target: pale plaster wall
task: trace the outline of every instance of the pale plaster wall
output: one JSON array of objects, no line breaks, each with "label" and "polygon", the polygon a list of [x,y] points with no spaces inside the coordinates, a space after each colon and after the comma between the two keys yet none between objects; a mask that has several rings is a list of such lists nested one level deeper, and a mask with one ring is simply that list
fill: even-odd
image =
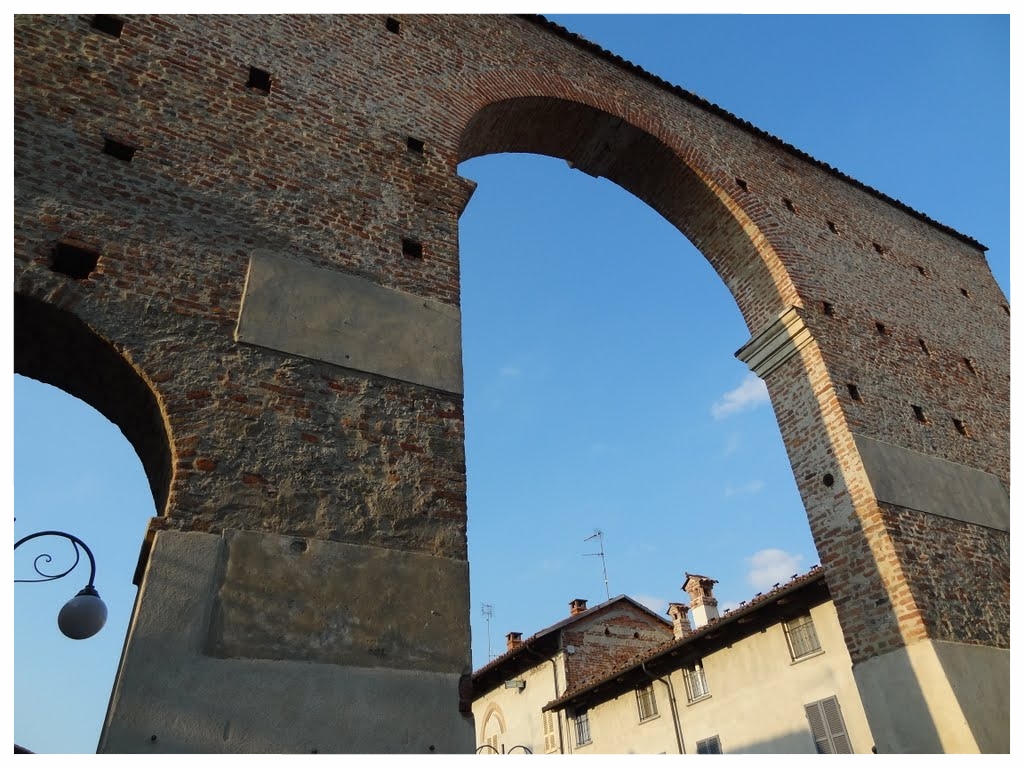
[{"label": "pale plaster wall", "polygon": [[[654,691],[658,715],[645,721],[640,721],[635,689],[630,690],[589,710],[591,744],[575,747],[575,732],[571,717],[569,723],[574,752],[581,754],[679,754],[668,693],[665,685],[655,680]],[[678,685],[675,692],[678,698]]]},{"label": "pale plaster wall", "polygon": [[[485,730],[489,713],[496,708],[508,728],[499,739],[498,751],[503,745],[506,752],[516,745],[525,745],[535,754],[545,754],[542,707],[564,691],[564,655],[558,652],[553,658],[555,670],[551,662],[538,660],[536,665],[513,678],[525,680],[526,685],[522,692],[500,686],[477,699],[472,708],[475,724],[475,748],[479,748],[485,741]],[[564,716],[560,716],[564,742],[566,732]],[[494,754],[485,748],[479,754]],[[557,692],[555,677],[557,673]]]},{"label": "pale plaster wall", "polygon": [[[874,743],[851,669],[851,664],[833,604],[829,601],[810,610],[823,652],[793,663],[781,622],[702,659],[710,695],[693,703],[687,703],[686,688],[681,670],[669,676],[674,691],[685,753],[696,754],[698,741],[718,735],[725,753],[815,753],[814,743],[803,705],[837,695],[854,752],[869,754]],[[654,687],[659,717],[640,724],[634,690],[629,691],[589,709],[592,744],[572,749],[581,754],[672,754],[678,752],[667,687],[657,682]],[[570,738],[575,738],[570,720]]]},{"label": "pale plaster wall", "polygon": [[1006,704],[1010,699],[1010,651],[991,647],[925,640],[860,664],[853,670],[873,719],[872,725],[881,753],[1008,753],[1010,749],[1010,721]]},{"label": "pale plaster wall", "polygon": [[854,753],[869,753],[874,743],[851,669],[851,664],[833,604],[829,601],[810,610],[823,653],[796,662],[792,661],[781,622],[702,659],[710,696],[692,703],[686,703],[686,689],[681,671],[673,673],[672,679],[680,698],[680,717],[686,752],[695,753],[697,741],[719,735],[724,753],[814,753],[814,743],[804,709],[805,704],[834,696],[838,699]]}]

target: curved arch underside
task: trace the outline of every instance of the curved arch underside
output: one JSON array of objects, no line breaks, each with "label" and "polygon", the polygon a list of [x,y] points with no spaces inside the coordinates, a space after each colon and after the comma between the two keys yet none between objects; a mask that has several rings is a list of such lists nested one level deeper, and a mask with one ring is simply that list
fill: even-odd
[{"label": "curved arch underside", "polygon": [[163,514],[169,491],[172,469],[170,444],[159,404],[149,386],[120,354],[71,313],[34,299],[16,293],[14,299],[14,372],[56,387],[90,405],[118,427],[136,451],[146,473],[158,515]]},{"label": "curved arch underside", "polygon": [[605,177],[641,199],[677,228],[706,258],[730,290],[752,333],[800,300],[779,259],[757,227],[719,185],[686,163],[677,152],[649,133],[616,116],[585,104],[549,97],[519,97],[491,103],[477,112],[465,127],[458,161],[495,153],[534,153],[566,160],[570,166],[595,177]]}]

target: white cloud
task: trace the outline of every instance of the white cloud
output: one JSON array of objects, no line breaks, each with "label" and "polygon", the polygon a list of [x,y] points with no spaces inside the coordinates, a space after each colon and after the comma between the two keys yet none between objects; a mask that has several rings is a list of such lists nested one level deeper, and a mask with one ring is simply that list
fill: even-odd
[{"label": "white cloud", "polygon": [[725,497],[757,494],[764,489],[765,483],[760,480],[754,480],[739,486],[727,486],[724,492]]},{"label": "white cloud", "polygon": [[768,548],[759,551],[746,560],[750,570],[747,576],[748,583],[757,590],[762,592],[772,588],[774,584],[788,582],[794,574],[799,574],[802,568],[801,563],[804,558],[799,554],[792,554],[780,549]]},{"label": "white cloud", "polygon": [[521,368],[513,364],[507,364],[499,370],[499,374],[503,377],[513,377],[521,375],[522,371]]},{"label": "white cloud", "polygon": [[633,599],[660,615],[664,615],[668,607],[668,600],[660,597],[648,595],[630,595]]},{"label": "white cloud", "polygon": [[756,408],[770,401],[766,386],[763,381],[753,373],[749,373],[738,387],[725,393],[720,399],[713,404],[711,410],[713,417],[717,420],[723,419],[731,415]]}]

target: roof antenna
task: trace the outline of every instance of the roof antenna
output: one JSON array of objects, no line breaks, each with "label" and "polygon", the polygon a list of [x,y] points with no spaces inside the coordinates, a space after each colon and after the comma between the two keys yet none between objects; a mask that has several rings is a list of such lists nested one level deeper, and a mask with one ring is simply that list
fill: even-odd
[{"label": "roof antenna", "polygon": [[491,645],[490,622],[494,614],[494,609],[492,604],[484,603],[481,607],[481,613],[486,618],[487,626],[488,648],[488,662],[494,658],[491,651]]},{"label": "roof antenna", "polygon": [[599,529],[595,529],[594,534],[583,540],[588,541],[595,538],[598,538],[600,547],[600,551],[597,553],[585,553],[584,556],[597,556],[601,557],[602,563],[602,567],[606,592],[606,600],[610,600],[610,596],[603,544],[603,532]]}]

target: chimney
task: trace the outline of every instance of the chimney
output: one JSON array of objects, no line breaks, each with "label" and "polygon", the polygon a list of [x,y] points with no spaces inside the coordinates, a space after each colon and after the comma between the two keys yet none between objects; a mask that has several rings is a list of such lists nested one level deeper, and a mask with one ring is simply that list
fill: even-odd
[{"label": "chimney", "polygon": [[690,634],[692,630],[690,624],[687,614],[688,608],[685,604],[679,603],[670,603],[667,613],[672,619],[673,623],[673,632],[675,639],[681,639]]},{"label": "chimney", "polygon": [[511,632],[506,635],[507,645],[507,651],[511,651],[515,650],[523,645],[522,637],[522,633],[518,632]]},{"label": "chimney", "polygon": [[718,602],[712,593],[713,586],[717,581],[701,575],[686,573],[686,580],[682,588],[690,595],[691,601],[690,606],[696,627],[701,628],[710,622],[719,618]]},{"label": "chimney", "polygon": [[570,609],[570,616],[574,616],[587,610],[587,600],[577,598],[569,603]]}]

